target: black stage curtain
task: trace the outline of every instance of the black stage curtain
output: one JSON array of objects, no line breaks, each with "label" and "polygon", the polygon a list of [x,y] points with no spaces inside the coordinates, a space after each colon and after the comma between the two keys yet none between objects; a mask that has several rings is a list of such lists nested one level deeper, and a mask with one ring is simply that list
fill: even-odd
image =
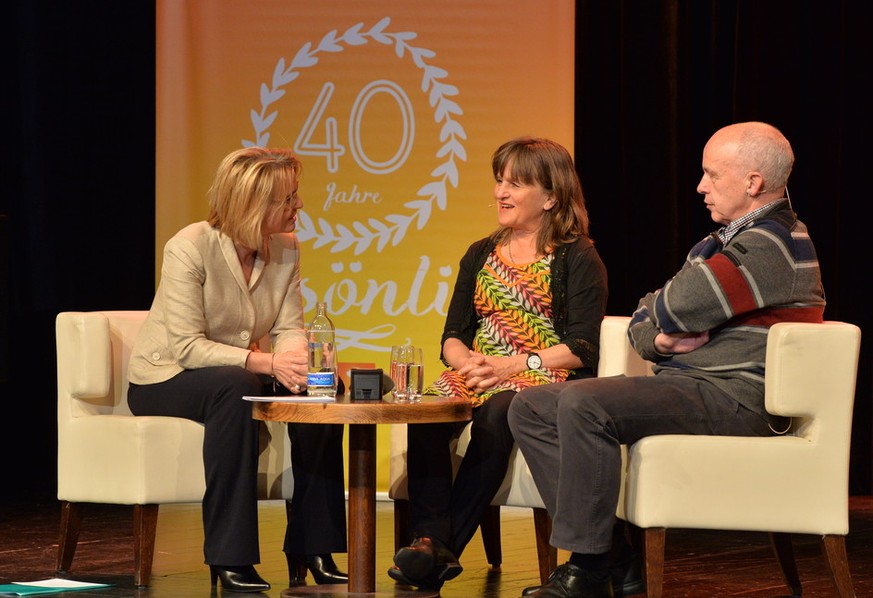
[{"label": "black stage curtain", "polygon": [[[824,1],[783,0],[612,2],[578,0],[577,14],[575,155],[591,212],[592,232],[608,269],[610,293],[608,314],[630,314],[643,294],[660,286],[681,265],[692,244],[716,228],[695,189],[701,177],[701,152],[713,131],[734,121],[761,120],[778,126],[792,143],[797,161],[788,188],[794,208],[807,225],[818,250],[828,302],[825,318],[856,323],[866,333],[873,331],[865,288],[871,279],[870,248],[865,249],[865,215],[872,211],[863,180],[870,165],[871,101],[866,90],[871,88],[873,5],[846,0]],[[851,494],[871,494],[872,418],[870,341],[862,339],[852,441]]]},{"label": "black stage curtain", "polygon": [[[696,190],[703,144],[718,127],[741,120],[765,120],[782,129],[794,146],[797,164],[789,186],[794,207],[809,227],[818,248],[828,300],[827,317],[857,323],[864,332],[873,328],[863,293],[870,276],[869,251],[862,248],[864,213],[869,211],[864,174],[869,167],[871,48],[872,4],[845,0],[771,0],[624,2],[577,0],[575,154],[592,215],[592,232],[608,268],[610,280],[609,314],[630,314],[642,294],[659,286],[680,266],[690,245],[715,227]],[[11,4],[2,21],[7,138],[2,165],[5,188],[0,198],[2,268],[0,382],[7,427],[18,426],[26,440],[4,433],[0,449],[10,490],[54,492],[55,484],[55,391],[54,316],[62,310],[116,308],[147,309],[154,289],[155,4],[151,2],[33,0]],[[853,495],[873,493],[873,397],[869,343],[863,340],[854,422],[850,490]],[[514,31],[506,43],[547,43]]]},{"label": "black stage curtain", "polygon": [[154,292],[155,132],[155,8],[154,2],[76,1],[33,0],[5,6],[0,44],[12,46],[4,53],[4,122],[10,138],[5,139],[0,213],[7,217],[8,240],[1,247],[11,249],[6,269],[10,278],[0,281],[9,296],[7,322],[9,332],[8,379],[0,379],[5,433],[0,434],[0,453],[3,465],[4,498],[55,496],[57,485],[56,360],[54,323],[57,313],[69,310],[148,309]]}]

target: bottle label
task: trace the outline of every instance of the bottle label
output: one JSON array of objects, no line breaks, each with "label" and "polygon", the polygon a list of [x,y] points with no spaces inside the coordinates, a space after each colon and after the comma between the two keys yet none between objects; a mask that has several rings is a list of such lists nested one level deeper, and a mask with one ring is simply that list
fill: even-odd
[{"label": "bottle label", "polygon": [[321,371],[319,372],[309,372],[307,376],[307,384],[309,388],[318,387],[336,389],[336,373],[332,371]]}]

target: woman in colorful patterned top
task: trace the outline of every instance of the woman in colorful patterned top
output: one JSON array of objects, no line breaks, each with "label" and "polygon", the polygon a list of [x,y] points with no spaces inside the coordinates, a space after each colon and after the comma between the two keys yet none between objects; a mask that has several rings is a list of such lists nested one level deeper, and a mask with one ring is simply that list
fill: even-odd
[{"label": "woman in colorful patterned top", "polygon": [[537,385],[596,375],[600,327],[607,299],[607,274],[589,235],[589,220],[579,178],[568,150],[548,139],[524,137],[505,142],[492,156],[498,230],[470,246],[461,262],[442,337],[442,360],[448,367],[424,393],[468,397],[474,405],[470,443],[453,483],[450,443],[459,435],[466,423],[417,424],[408,426],[408,464],[411,529],[415,537],[413,544],[398,551],[388,575],[401,583],[426,588],[439,588],[462,571],[458,558],[475,532],[481,518],[503,480],[514,441],[507,423],[507,408],[518,390]]}]

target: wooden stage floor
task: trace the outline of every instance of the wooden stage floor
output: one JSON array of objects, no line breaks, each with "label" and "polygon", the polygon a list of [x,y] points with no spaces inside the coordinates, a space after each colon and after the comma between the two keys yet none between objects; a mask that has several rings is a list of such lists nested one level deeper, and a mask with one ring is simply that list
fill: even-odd
[{"label": "wooden stage floor", "polygon": [[[54,594],[71,598],[113,597],[170,598],[213,596],[223,593],[210,590],[208,569],[202,562],[202,531],[199,503],[161,506],[151,586],[143,590],[133,587],[133,555],[130,507],[88,505],[76,557],[68,577],[72,579],[115,584],[109,589]],[[664,593],[666,597],[709,597],[738,596],[754,598],[788,595],[765,534],[680,530],[668,530]],[[517,597],[523,588],[538,581],[532,518],[528,509],[502,509],[503,564],[500,571],[490,571],[478,533],[462,557],[463,574],[443,587],[441,594],[444,598]],[[59,509],[55,500],[9,501],[0,497],[0,583],[39,580],[54,577]],[[873,596],[873,497],[855,497],[850,500],[850,531],[847,541],[848,558],[857,597]],[[287,588],[287,571],[281,548],[284,531],[284,504],[277,501],[260,502],[261,559],[258,572],[274,586],[269,592],[252,596],[287,598],[295,594]],[[815,536],[798,536],[794,541],[798,566],[806,598],[835,596]],[[376,595],[395,596],[396,585],[385,573],[392,563],[393,547],[392,503],[377,502],[377,548]],[[335,555],[339,565],[345,569],[346,555]],[[559,562],[566,560],[566,553],[560,552]],[[322,598],[333,594],[319,593]]]}]

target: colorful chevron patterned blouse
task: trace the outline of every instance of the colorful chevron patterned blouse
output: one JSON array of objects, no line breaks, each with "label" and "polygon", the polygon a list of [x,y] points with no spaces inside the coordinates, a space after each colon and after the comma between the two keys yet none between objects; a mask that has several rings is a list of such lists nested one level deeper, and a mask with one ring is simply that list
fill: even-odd
[{"label": "colorful chevron patterned blouse", "polygon": [[[493,249],[477,275],[474,302],[479,323],[472,349],[485,355],[505,356],[527,353],[555,345],[560,341],[552,323],[551,294],[550,290],[552,253],[533,263],[520,265],[505,261],[497,249]],[[514,375],[482,394],[474,394],[455,370],[450,368],[442,372],[439,378],[425,390],[425,394],[448,396],[464,396],[471,400],[474,407],[480,405],[493,395],[506,390],[518,391],[531,386],[563,381],[569,376],[569,370],[544,368],[536,371],[528,370]]]}]

